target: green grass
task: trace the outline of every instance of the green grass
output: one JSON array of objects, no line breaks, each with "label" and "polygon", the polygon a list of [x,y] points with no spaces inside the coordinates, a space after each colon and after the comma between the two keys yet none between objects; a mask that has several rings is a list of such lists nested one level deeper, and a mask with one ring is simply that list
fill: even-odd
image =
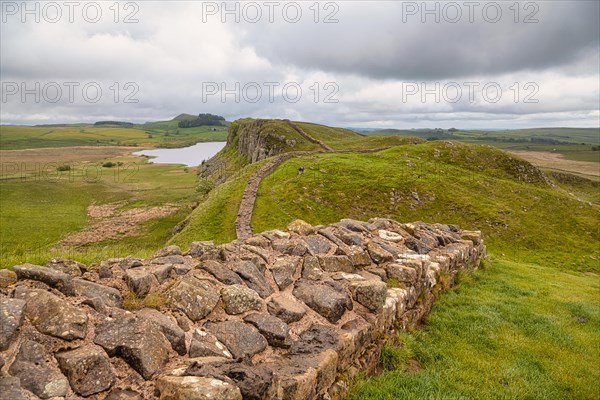
[{"label": "green grass", "polygon": [[[589,256],[599,257],[598,222],[598,208],[577,200],[572,196],[547,184],[539,171],[526,162],[489,147],[465,145],[460,143],[430,142],[425,144],[401,146],[374,154],[320,154],[290,159],[265,178],[260,186],[252,223],[257,232],[284,227],[295,218],[301,218],[312,224],[327,224],[346,218],[365,220],[375,217],[388,217],[403,221],[423,220],[429,222],[455,223],[467,229],[481,229],[491,249],[498,255],[516,255],[531,257],[530,261],[552,265],[562,269],[589,271],[600,271],[597,261]],[[304,175],[298,177],[297,170],[300,165],[307,167]]]},{"label": "green grass", "polygon": [[449,132],[445,130],[442,132],[431,129],[388,129],[363,132],[369,135],[387,135],[414,136],[426,139],[436,138],[469,141],[478,141],[504,143],[511,145],[537,145],[536,141],[555,141],[567,144],[575,144],[596,145],[600,144],[600,128],[532,128],[530,129],[521,129],[492,131],[470,130],[459,130],[455,132]]},{"label": "green grass", "polygon": [[[52,257],[63,256],[88,263],[108,258],[130,254],[147,256],[162,246],[172,236],[171,229],[188,215],[196,196],[195,189],[197,181],[193,170],[171,165],[132,163],[133,157],[123,157],[124,167],[102,168],[102,178],[91,183],[77,174],[71,179],[64,175],[57,179],[41,179],[31,176],[22,179],[0,180],[0,242],[1,248],[0,267],[7,267],[24,262],[45,263]],[[179,207],[179,212],[142,223],[141,235],[96,243],[79,248],[56,252],[50,250],[68,233],[81,230],[93,222],[87,218],[86,208],[93,203],[103,204],[126,200],[125,209],[173,204]]]},{"label": "green grass", "polygon": [[182,128],[172,127],[168,124],[162,125],[159,122],[157,126],[151,125],[147,128],[143,125],[136,125],[132,127],[114,127],[86,125],[46,126],[22,126],[0,125],[0,150],[7,150],[54,147],[89,146],[134,146],[157,147],[185,147],[203,141],[224,141],[228,135],[225,127],[213,131],[213,127],[204,127]]},{"label": "green grass", "polygon": [[[477,273],[463,276],[459,286],[443,295],[434,305],[426,326],[408,333],[400,333],[396,346],[388,346],[383,353],[382,362],[390,370],[379,377],[357,380],[348,399],[597,399],[600,393],[597,383],[600,378],[600,367],[598,362],[600,341],[600,312],[598,294],[600,287],[598,280],[583,275],[560,272],[550,268],[498,259]],[[408,368],[410,360],[416,360],[423,369],[417,372]]]},{"label": "green grass", "polygon": [[217,243],[225,243],[236,239],[235,222],[242,195],[250,177],[265,162],[263,161],[245,167],[224,183],[211,191],[190,216],[188,225],[178,234],[171,239],[169,243],[178,245],[184,249],[188,248],[191,242],[196,241],[213,240]]}]

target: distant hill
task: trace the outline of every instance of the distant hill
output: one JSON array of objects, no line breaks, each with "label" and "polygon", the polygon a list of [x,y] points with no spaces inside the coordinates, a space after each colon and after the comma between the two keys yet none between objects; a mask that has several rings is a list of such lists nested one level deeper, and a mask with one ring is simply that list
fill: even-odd
[{"label": "distant hill", "polygon": [[134,124],[130,122],[114,121],[99,121],[94,123],[94,126],[111,126],[128,127],[132,127],[135,125]]}]

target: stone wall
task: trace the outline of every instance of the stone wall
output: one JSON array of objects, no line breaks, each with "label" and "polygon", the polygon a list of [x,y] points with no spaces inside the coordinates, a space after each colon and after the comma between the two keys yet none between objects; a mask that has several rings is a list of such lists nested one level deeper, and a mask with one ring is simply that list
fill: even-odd
[{"label": "stone wall", "polygon": [[347,220],[325,227],[295,221],[285,231],[272,231],[219,246],[206,242],[195,242],[184,255],[176,245],[158,251],[152,258],[143,260],[130,257],[109,260],[89,266],[65,259],[52,259],[45,267],[26,264],[0,271],[0,398],[13,400],[38,398],[97,399],[340,399],[345,395],[350,380],[360,371],[375,373],[385,334],[420,320],[428,311],[442,282],[451,283],[459,268],[476,268],[486,252],[479,232],[459,230],[456,226],[418,223],[402,224],[384,218],[363,222]]}]

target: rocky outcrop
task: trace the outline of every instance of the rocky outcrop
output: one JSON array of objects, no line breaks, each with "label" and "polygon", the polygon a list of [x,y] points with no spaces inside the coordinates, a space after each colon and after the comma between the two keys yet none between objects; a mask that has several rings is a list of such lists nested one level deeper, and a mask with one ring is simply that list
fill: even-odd
[{"label": "rocky outcrop", "polygon": [[287,231],[270,231],[218,246],[210,242],[195,242],[185,254],[175,245],[161,250],[149,259],[115,258],[90,266],[58,258],[43,266],[28,264],[13,267],[13,273],[4,273],[0,291],[0,395],[11,398],[122,399],[341,399],[356,372],[375,373],[386,333],[415,323],[427,315],[441,282],[451,282],[460,268],[476,268],[485,254],[485,245],[478,231],[462,231],[456,226],[420,223],[402,224],[386,219],[374,219],[367,222],[344,220],[324,228],[296,220]]}]

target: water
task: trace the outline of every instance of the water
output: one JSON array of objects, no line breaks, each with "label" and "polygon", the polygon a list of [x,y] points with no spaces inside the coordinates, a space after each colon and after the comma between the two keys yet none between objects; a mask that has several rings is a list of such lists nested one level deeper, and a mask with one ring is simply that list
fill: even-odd
[{"label": "water", "polygon": [[179,148],[170,148],[146,150],[138,151],[133,153],[134,155],[141,156],[143,155],[152,157],[150,162],[154,163],[173,164],[183,164],[190,167],[200,165],[203,161],[208,159],[216,154],[225,146],[226,142],[201,142],[189,147]]}]

